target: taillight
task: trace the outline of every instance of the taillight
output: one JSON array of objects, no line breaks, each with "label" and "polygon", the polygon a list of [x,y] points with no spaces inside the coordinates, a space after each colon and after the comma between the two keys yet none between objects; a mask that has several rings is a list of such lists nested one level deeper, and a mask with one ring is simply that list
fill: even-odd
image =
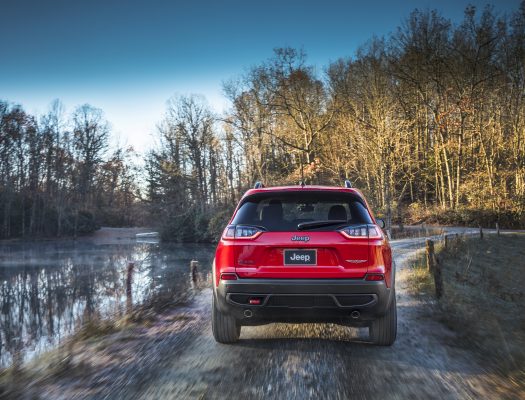
[{"label": "taillight", "polygon": [[223,238],[226,239],[233,239],[235,236],[235,227],[233,226],[227,226],[223,233]]},{"label": "taillight", "polygon": [[369,234],[369,239],[383,239],[383,235],[380,229],[376,226],[371,225],[371,226],[367,227],[369,228],[368,236]]},{"label": "taillight", "polygon": [[264,231],[257,227],[250,226],[246,226],[238,225],[239,226],[229,225],[225,230],[223,234],[223,239],[254,239],[260,235]]},{"label": "taillight", "polygon": [[344,236],[348,238],[366,238],[368,235],[368,229],[366,225],[362,226],[351,226],[340,229],[339,232]]},{"label": "taillight", "polygon": [[356,238],[363,238],[378,239],[382,239],[383,236],[379,228],[373,225],[364,225],[362,226],[350,226],[340,229],[339,232],[344,236],[349,239]]}]

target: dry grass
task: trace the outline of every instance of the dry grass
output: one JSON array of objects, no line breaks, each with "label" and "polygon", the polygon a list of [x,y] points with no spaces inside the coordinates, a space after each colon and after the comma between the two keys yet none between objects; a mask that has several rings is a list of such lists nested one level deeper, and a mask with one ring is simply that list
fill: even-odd
[{"label": "dry grass", "polygon": [[[112,318],[101,318],[94,314],[80,329],[57,348],[45,353],[29,363],[18,367],[10,367],[0,371],[0,399],[20,399],[25,398],[25,391],[29,385],[38,385],[44,382],[53,380],[58,377],[66,375],[71,378],[84,376],[92,367],[85,363],[79,352],[86,348],[94,349],[100,351],[116,342],[135,340],[135,328],[147,327],[153,324],[157,319],[159,314],[169,308],[184,305],[192,295],[185,292],[176,296],[170,293],[162,295],[156,295],[145,303],[135,307],[126,314]],[[206,287],[206,283],[202,282],[199,286]],[[184,320],[185,316],[179,316],[179,320]]]},{"label": "dry grass", "polygon": [[407,280],[409,284],[408,290],[410,294],[423,298],[429,297],[431,295],[435,292],[434,283],[430,274],[429,274],[425,263],[426,263],[424,254],[419,256],[411,262],[409,268],[406,272],[407,276]]},{"label": "dry grass", "polygon": [[490,236],[482,240],[474,238],[460,242],[455,249],[441,253],[445,293],[441,303],[446,316],[445,321],[453,328],[461,333],[463,339],[473,345],[489,360],[497,360],[499,366],[506,371],[525,370],[525,235],[513,235],[511,236]]},{"label": "dry grass", "polygon": [[[487,364],[507,376],[518,385],[525,385],[525,235],[503,235],[499,237],[490,235],[481,240],[477,238],[462,238],[450,244],[449,249],[437,248],[437,255],[442,266],[444,286],[444,294],[439,303],[441,310],[441,320],[458,334],[459,345],[473,349]],[[422,296],[433,295],[434,291],[433,279],[426,270],[424,256],[413,263],[408,280],[412,291]]]}]

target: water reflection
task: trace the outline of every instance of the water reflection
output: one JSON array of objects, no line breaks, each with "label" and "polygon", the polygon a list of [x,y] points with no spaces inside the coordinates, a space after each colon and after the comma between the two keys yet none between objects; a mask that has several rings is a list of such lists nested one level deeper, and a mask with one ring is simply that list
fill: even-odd
[{"label": "water reflection", "polygon": [[[27,243],[23,242],[0,244],[0,367],[6,367],[15,362],[23,362],[55,346],[88,319],[95,316],[104,318],[123,314],[131,305],[131,299],[135,305],[157,296],[179,296],[190,288],[190,260],[199,260],[200,270],[205,276],[210,270],[214,247],[210,245],[162,245],[152,242],[141,243],[131,242],[123,244],[97,244],[86,241],[49,242]],[[127,288],[129,262],[134,262],[131,282]]]},{"label": "water reflection", "polygon": [[[6,367],[15,362],[21,363],[55,346],[93,316],[104,318],[121,315],[135,305],[158,296],[179,296],[192,287],[190,263],[193,259],[199,262],[199,272],[205,276],[210,270],[215,246],[190,244],[178,245],[162,245],[153,240],[145,240],[140,242],[130,241],[123,243],[117,241],[104,244],[88,241],[55,241],[31,243],[27,242],[5,243],[0,244],[0,367]],[[402,229],[395,227],[391,233],[394,239],[442,234],[442,230],[429,227],[406,227]],[[134,263],[130,273],[129,267],[130,261]]]}]

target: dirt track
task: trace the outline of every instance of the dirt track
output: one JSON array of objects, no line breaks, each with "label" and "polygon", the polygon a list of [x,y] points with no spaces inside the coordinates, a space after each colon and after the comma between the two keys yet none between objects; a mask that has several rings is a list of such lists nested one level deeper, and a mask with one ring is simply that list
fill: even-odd
[{"label": "dirt track", "polygon": [[163,315],[154,325],[135,334],[120,338],[106,347],[99,344],[100,352],[83,364],[85,371],[77,371],[53,384],[49,383],[39,387],[37,393],[44,394],[44,398],[100,398],[191,399],[195,398],[218,399],[246,398],[255,399],[279,398],[376,399],[444,399],[513,398],[502,394],[512,392],[512,383],[490,371],[490,366],[483,366],[469,352],[454,346],[454,334],[432,319],[430,306],[407,294],[402,271],[407,261],[422,245],[424,239],[407,239],[392,242],[398,270],[397,287],[398,313],[398,339],[391,348],[374,347],[366,343],[367,330],[327,325],[292,325],[276,324],[259,327],[243,327],[240,342],[235,345],[219,345],[213,340],[209,318],[211,301],[211,289],[205,289],[198,293],[189,305]]}]

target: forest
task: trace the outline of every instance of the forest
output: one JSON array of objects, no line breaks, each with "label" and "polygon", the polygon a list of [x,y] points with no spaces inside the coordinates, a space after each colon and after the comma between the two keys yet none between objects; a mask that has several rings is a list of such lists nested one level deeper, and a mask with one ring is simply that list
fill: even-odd
[{"label": "forest", "polygon": [[114,146],[110,150],[110,129],[102,111],[87,104],[80,106],[69,116],[65,115],[63,105],[58,101],[53,102],[48,113],[38,118],[28,114],[19,106],[5,102],[0,102],[0,238],[25,237],[46,237],[75,236],[93,232],[99,225],[118,226],[133,224],[137,190],[134,176],[136,172],[131,161],[131,150]]},{"label": "forest", "polygon": [[525,1],[520,8],[508,16],[497,15],[491,6],[479,11],[473,5],[466,8],[463,20],[457,25],[436,11],[415,10],[388,37],[372,38],[350,57],[343,57],[324,66],[311,65],[303,49],[276,48],[272,56],[224,83],[224,94],[232,105],[223,115],[214,112],[203,97],[196,95],[179,96],[169,99],[164,117],[158,124],[158,143],[147,151],[142,162],[137,164],[135,151],[110,144],[111,130],[101,110],[84,104],[67,117],[56,100],[44,116],[30,116],[19,106],[0,101],[0,238],[27,236],[58,236],[88,233],[100,226],[146,225],[159,228],[165,241],[216,241],[240,196],[258,180],[270,185],[298,183],[340,185],[347,178],[366,195],[375,211],[390,222],[431,223],[512,227],[525,227]]}]

